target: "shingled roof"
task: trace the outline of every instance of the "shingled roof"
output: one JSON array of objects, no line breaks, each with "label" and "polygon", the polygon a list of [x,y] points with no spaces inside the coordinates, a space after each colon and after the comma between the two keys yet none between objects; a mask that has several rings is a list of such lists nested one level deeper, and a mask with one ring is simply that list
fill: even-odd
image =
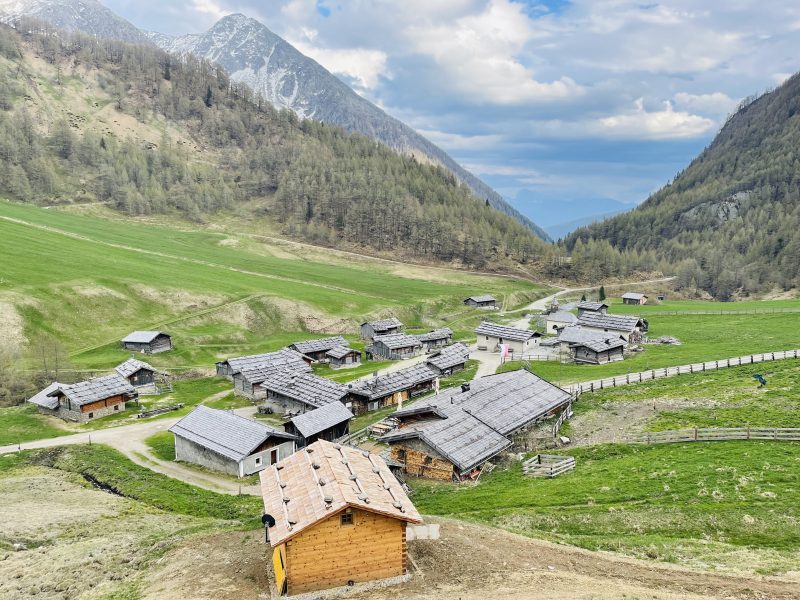
[{"label": "shingled roof", "polygon": [[473,469],[512,444],[507,436],[568,403],[572,399],[568,392],[525,370],[519,370],[482,378],[472,382],[469,390],[452,389],[404,411],[398,411],[392,415],[401,420],[410,416],[418,417],[428,413],[430,418],[396,430],[382,437],[380,441],[393,442],[418,438],[446,458],[462,473]]},{"label": "shingled roof", "polygon": [[335,347],[331,349],[326,352],[326,356],[333,358],[339,359],[343,358],[348,354],[354,352],[359,352],[349,347],[340,345]]},{"label": "shingled roof", "polygon": [[347,341],[341,336],[340,336],[295,342],[288,347],[303,354],[322,352],[326,352],[338,346],[347,346]]},{"label": "shingled roof", "polygon": [[331,402],[321,407],[293,417],[291,421],[295,428],[305,439],[318,433],[347,421],[355,416],[342,403],[338,402]]},{"label": "shingled roof", "polygon": [[238,462],[250,455],[265,441],[270,437],[292,440],[294,436],[283,431],[227,411],[214,409],[199,405],[168,430],[173,433],[225,457]]},{"label": "shingled roof", "polygon": [[449,328],[443,327],[424,334],[414,336],[422,342],[435,341],[452,337],[453,331]]},{"label": "shingled roof", "polygon": [[138,360],[139,359],[130,358],[116,367],[115,370],[119,375],[126,378],[141,370],[146,370],[155,373],[158,371],[146,362]]},{"label": "shingled roof", "polygon": [[457,343],[446,347],[430,355],[430,357],[425,362],[441,370],[445,370],[464,363],[469,359],[469,349],[464,343]]},{"label": "shingled roof", "polygon": [[319,440],[260,473],[261,487],[265,511],[275,519],[275,525],[269,529],[270,543],[274,548],[319,522],[349,507],[384,515],[411,523],[421,523],[421,517],[381,457],[359,449]]},{"label": "shingled roof", "polygon": [[622,299],[640,300],[647,297],[645,294],[636,292],[627,292],[622,295]]},{"label": "shingled roof", "polygon": [[609,305],[603,302],[587,301],[582,301],[577,304],[577,309],[582,310],[593,312],[599,311],[605,308],[609,308]]},{"label": "shingled roof", "polygon": [[381,343],[391,350],[402,348],[421,346],[421,341],[415,336],[408,335],[404,333],[394,333],[392,334],[376,336],[373,339],[373,344]]},{"label": "shingled roof", "polygon": [[486,295],[481,295],[471,296],[465,300],[465,302],[471,300],[478,303],[491,302],[496,302],[496,298],[488,294],[484,294]]},{"label": "shingled roof", "polygon": [[596,313],[583,313],[578,320],[578,324],[587,327],[597,328],[630,333],[634,331],[636,327],[641,324],[641,319],[635,316],[615,315]]},{"label": "shingled roof", "polygon": [[585,347],[595,352],[603,352],[621,347],[625,347],[624,341],[619,339],[610,339],[597,338],[574,344],[577,347]]},{"label": "shingled roof", "polygon": [[347,387],[332,380],[309,373],[303,373],[280,371],[276,370],[265,379],[260,385],[265,389],[311,406],[318,407],[341,400],[349,393]]},{"label": "shingled roof", "polygon": [[394,317],[392,317],[387,319],[383,319],[362,323],[362,325],[370,325],[375,332],[381,331],[385,331],[396,328],[403,328],[403,323]]},{"label": "shingled roof", "polygon": [[80,406],[120,395],[135,396],[137,393],[135,389],[128,381],[117,374],[112,374],[69,385],[60,385],[48,394],[48,396],[56,397],[62,394],[68,398],[73,406]]},{"label": "shingled roof", "polygon": [[437,373],[424,363],[410,367],[350,384],[349,389],[350,393],[365,397],[371,400],[411,388],[421,383],[432,381],[438,377]]},{"label": "shingled roof", "polygon": [[134,331],[121,340],[122,342],[131,343],[150,343],[157,337],[160,335],[169,335],[159,331]]},{"label": "shingled roof", "polygon": [[230,367],[233,374],[238,373],[248,369],[252,369],[260,367],[275,367],[288,368],[295,371],[308,372],[312,370],[301,354],[293,350],[286,348],[279,350],[280,351],[232,358],[225,361]]},{"label": "shingled roof", "polygon": [[541,333],[529,330],[525,330],[509,326],[497,324],[492,322],[484,321],[474,330],[476,334],[516,341],[526,341],[537,336],[541,336]]},{"label": "shingled roof", "polygon": [[41,407],[53,410],[58,408],[58,399],[48,395],[63,385],[55,381],[27,400],[31,403]]}]

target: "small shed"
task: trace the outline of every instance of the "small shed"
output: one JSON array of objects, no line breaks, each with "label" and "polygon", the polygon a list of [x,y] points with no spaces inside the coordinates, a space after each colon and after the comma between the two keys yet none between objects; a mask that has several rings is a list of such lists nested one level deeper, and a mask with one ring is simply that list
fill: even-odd
[{"label": "small shed", "polygon": [[626,342],[637,343],[648,329],[647,321],[635,316],[603,314],[595,313],[584,313],[578,320],[578,325],[584,330],[593,331],[599,333],[613,333],[622,337]]},{"label": "small shed", "polygon": [[297,414],[316,409],[330,403],[339,402],[347,396],[348,388],[344,385],[327,378],[310,373],[287,372],[276,370],[259,385],[266,393],[257,395],[265,397],[265,405],[272,407],[274,411],[286,414]]},{"label": "small shed", "polygon": [[135,331],[123,338],[121,342],[124,349],[131,351],[149,354],[153,354],[168,351],[173,349],[172,340],[170,335],[159,331]]},{"label": "small shed", "polygon": [[349,430],[349,421],[353,418],[353,414],[342,403],[337,401],[294,417],[284,425],[286,432],[296,436],[298,448],[302,448],[320,439],[332,442],[348,434]]},{"label": "small shed", "polygon": [[368,357],[390,360],[399,360],[411,358],[421,353],[424,346],[417,337],[401,333],[395,333],[393,334],[374,336],[372,345],[367,349]]},{"label": "small shed", "polygon": [[419,340],[426,351],[447,346],[451,341],[453,335],[453,331],[450,328],[444,327],[429,332],[427,333],[415,336]]},{"label": "small shed", "polygon": [[462,302],[466,305],[474,308],[491,309],[497,308],[497,301],[495,297],[487,294],[483,295],[478,295],[467,298]]},{"label": "small shed", "polygon": [[127,401],[138,398],[138,394],[136,390],[128,381],[117,374],[112,374],[69,385],[57,384],[45,396],[51,400],[39,403],[40,412],[57,416],[65,420],[83,423],[110,415],[125,410]]},{"label": "small shed", "polygon": [[388,335],[398,333],[403,329],[403,323],[396,318],[392,317],[387,319],[378,320],[367,322],[361,324],[361,338],[364,339],[370,340],[377,336]]},{"label": "small shed", "polygon": [[274,352],[230,358],[224,361],[216,363],[216,371],[218,376],[223,376],[233,380],[235,374],[247,368],[260,367],[267,365],[275,366],[299,371],[310,372],[311,359],[289,348],[285,348]]},{"label": "small shed", "polygon": [[127,380],[134,387],[138,388],[152,386],[155,384],[158,371],[153,367],[147,363],[133,358],[130,358],[116,367],[115,370],[119,375]]},{"label": "small shed", "polygon": [[604,364],[623,360],[624,356],[624,352],[625,342],[619,338],[615,339],[595,339],[582,342],[575,344],[573,348],[575,362],[587,364]]},{"label": "small shed", "polygon": [[577,306],[578,313],[578,317],[582,316],[585,313],[594,313],[607,314],[609,307],[609,305],[604,302],[586,301],[580,301]]},{"label": "small shed", "polygon": [[381,457],[359,449],[320,440],[260,473],[265,519],[270,525],[266,531],[273,551],[272,559],[277,594],[290,596],[363,582],[401,577],[407,573],[406,524],[421,524],[421,517],[395,477]]},{"label": "small shed", "polygon": [[439,350],[434,353],[427,359],[426,364],[441,376],[449,376],[456,372],[463,370],[469,357],[469,349],[464,343],[457,343]]},{"label": "small shed", "polygon": [[336,346],[327,352],[326,355],[328,363],[332,369],[337,369],[354,367],[361,364],[361,352],[345,346]]},{"label": "small shed", "polygon": [[484,321],[475,330],[477,337],[477,350],[487,350],[491,352],[500,351],[500,345],[507,345],[511,353],[521,355],[538,345],[542,333]]},{"label": "small shed", "polygon": [[546,330],[548,333],[552,333],[571,325],[575,324],[579,319],[571,312],[559,310],[546,316]]},{"label": "small shed", "polygon": [[636,292],[626,292],[622,297],[623,304],[636,305],[643,305],[647,303],[648,298],[645,294]]},{"label": "small shed", "polygon": [[341,346],[347,346],[347,341],[341,336],[332,337],[296,342],[290,345],[289,348],[316,361],[327,361],[327,352],[336,347]]},{"label": "small shed", "polygon": [[168,430],[175,435],[175,460],[191,463],[239,477],[243,477],[257,472],[291,455],[295,448],[295,439],[293,435],[227,411],[214,409],[200,405]]}]

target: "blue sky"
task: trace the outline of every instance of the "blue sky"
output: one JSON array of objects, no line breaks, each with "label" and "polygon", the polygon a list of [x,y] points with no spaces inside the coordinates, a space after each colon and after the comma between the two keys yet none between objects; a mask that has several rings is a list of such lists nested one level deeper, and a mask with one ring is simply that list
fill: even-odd
[{"label": "blue sky", "polygon": [[800,68],[800,3],[759,0],[636,2],[621,0],[527,0],[267,0],[102,0],[106,5],[138,26],[173,34],[203,31],[227,13],[242,12],[259,20],[353,86],[361,94],[420,131],[501,192],[535,220],[546,221],[569,220],[616,205],[633,206],[670,179],[705,146],[741,99],[775,86]]}]

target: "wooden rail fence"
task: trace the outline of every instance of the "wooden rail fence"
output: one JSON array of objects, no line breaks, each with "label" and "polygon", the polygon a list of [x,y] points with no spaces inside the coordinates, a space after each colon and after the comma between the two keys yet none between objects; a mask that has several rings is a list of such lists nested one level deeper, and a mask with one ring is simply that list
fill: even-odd
[{"label": "wooden rail fence", "polygon": [[523,472],[526,476],[543,477],[552,478],[575,468],[576,461],[574,457],[558,455],[547,455],[541,454],[533,457],[523,462]]},{"label": "wooden rail fence", "polygon": [[146,418],[157,415],[179,410],[185,405],[183,403],[179,403],[174,405],[155,409],[143,411],[137,414],[137,418]]},{"label": "wooden rail fence", "polygon": [[686,374],[710,371],[726,368],[794,358],[800,358],[800,350],[794,350],[771,352],[691,364],[674,367],[666,367],[585,382],[577,383],[566,387],[577,396],[586,392],[592,392],[614,387],[618,387],[645,381]]},{"label": "wooden rail fence", "polygon": [[658,316],[681,316],[704,315],[747,315],[770,314],[777,314],[796,313],[800,312],[800,307],[787,307],[783,308],[760,309],[740,310],[699,310],[653,311],[651,312],[643,311],[642,318],[648,318]]},{"label": "wooden rail fence", "polygon": [[677,430],[671,430],[655,432],[646,432],[626,438],[625,442],[637,444],[653,444],[676,443],[700,441],[761,440],[780,441],[800,441],[800,428],[765,428],[743,427],[741,428],[700,428]]}]

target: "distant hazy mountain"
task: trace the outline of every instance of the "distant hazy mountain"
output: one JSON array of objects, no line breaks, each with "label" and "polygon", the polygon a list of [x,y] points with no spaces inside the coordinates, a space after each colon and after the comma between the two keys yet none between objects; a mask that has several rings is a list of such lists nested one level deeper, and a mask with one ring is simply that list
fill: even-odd
[{"label": "distant hazy mountain", "polygon": [[34,18],[46,22],[59,29],[84,33],[102,38],[122,40],[129,43],[150,44],[150,40],[142,31],[95,0],[0,0],[0,22],[11,23],[22,17]]},{"label": "distant hazy mountain", "polygon": [[625,211],[627,209],[620,209],[611,212],[586,216],[556,224],[550,225],[544,227],[545,231],[555,240],[561,239],[577,229],[595,223],[604,219],[612,217]]},{"label": "distant hazy mountain", "polygon": [[578,228],[621,213],[633,208],[633,206],[610,198],[598,198],[564,199],[555,200],[543,197],[531,190],[521,190],[513,200],[514,206],[523,213],[536,215],[536,222],[554,239],[562,238]]},{"label": "distant hazy mountain", "polygon": [[276,106],[293,110],[300,116],[338,125],[349,131],[360,133],[378,140],[398,151],[416,156],[421,160],[432,161],[451,171],[480,197],[488,200],[493,207],[513,216],[530,227],[543,239],[549,238],[544,231],[510,205],[493,189],[455,162],[448,154],[412,129],[354,92],[351,88],[316,62],[303,54],[258,21],[240,14],[225,16],[205,33],[172,37],[157,33],[148,34],[151,40],[165,50],[176,53],[190,53],[223,66],[235,81],[246,83]]}]

